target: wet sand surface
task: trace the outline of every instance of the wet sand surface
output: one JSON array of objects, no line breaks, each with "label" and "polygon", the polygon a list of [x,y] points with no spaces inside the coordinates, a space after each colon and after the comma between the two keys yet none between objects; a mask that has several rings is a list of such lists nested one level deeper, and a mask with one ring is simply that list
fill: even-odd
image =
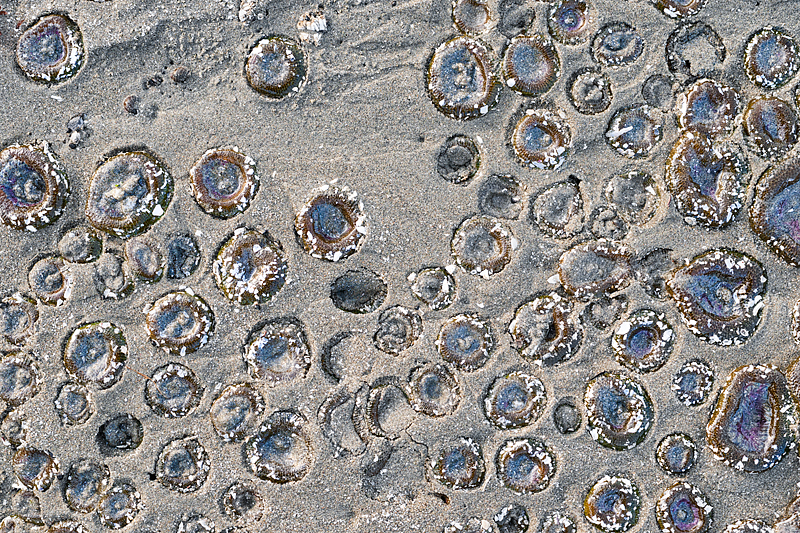
[{"label": "wet sand surface", "polygon": [[[503,87],[497,105],[480,118],[459,123],[436,110],[427,92],[425,71],[434,48],[456,34],[448,1],[333,1],[321,7],[328,24],[318,43],[304,42],[309,78],[297,95],[273,102],[251,89],[242,70],[247,53],[261,37],[278,33],[298,40],[297,20],[316,5],[276,0],[255,6],[256,20],[241,22],[233,2],[3,2],[0,23],[0,135],[1,146],[47,140],[65,168],[72,190],[65,212],[52,224],[33,233],[0,227],[0,292],[31,294],[27,273],[40,256],[57,253],[62,235],[76,223],[84,224],[90,176],[109,153],[127,147],[145,147],[165,164],[174,178],[174,195],[164,215],[145,235],[162,244],[175,234],[192,235],[200,249],[200,265],[187,278],[135,284],[133,294],[116,300],[102,297],[95,285],[95,263],[68,265],[76,283],[68,301],[56,307],[38,304],[37,334],[19,349],[6,342],[1,349],[29,352],[39,362],[41,381],[38,393],[18,408],[30,421],[26,444],[55,454],[65,475],[72,463],[85,457],[107,464],[113,481],[127,480],[140,491],[143,509],[123,531],[172,532],[183,514],[201,513],[215,522],[217,531],[236,525],[248,531],[441,532],[446,525],[476,517],[490,524],[501,507],[516,502],[527,508],[533,532],[548,512],[558,509],[574,519],[580,533],[596,529],[584,517],[583,501],[591,485],[604,474],[624,474],[639,487],[642,508],[632,532],[656,533],[655,505],[665,488],[682,479],[701,489],[715,509],[711,532],[745,518],[773,524],[796,494],[800,476],[794,449],[766,473],[744,474],[714,458],[706,442],[706,425],[728,375],[741,364],[773,364],[785,373],[798,351],[790,332],[792,307],[797,299],[797,270],[775,255],[751,229],[747,218],[756,180],[771,163],[744,149],[750,166],[745,206],[724,229],[709,229],[685,223],[664,183],[665,162],[680,134],[672,106],[655,112],[663,123],[663,137],[643,159],[631,160],[612,150],[604,138],[609,121],[618,108],[643,101],[642,85],[653,73],[674,77],[676,93],[691,80],[668,70],[664,45],[678,24],[645,1],[595,1],[597,29],[611,21],[627,21],[644,37],[644,51],[632,65],[617,69],[601,68],[612,82],[613,100],[606,112],[580,115],[566,95],[570,74],[582,67],[597,67],[588,43],[557,46],[563,73],[550,92],[530,99]],[[605,200],[604,191],[611,175],[636,168],[653,175],[662,195],[655,218],[640,227],[632,224],[622,242],[631,248],[634,266],[653,249],[666,248],[663,274],[708,249],[727,247],[757,258],[768,277],[762,320],[751,339],[738,346],[715,346],[690,333],[670,297],[653,298],[635,278],[618,293],[627,299],[627,311],[602,330],[587,322],[584,301],[575,301],[573,316],[584,323],[579,352],[559,365],[540,367],[525,360],[512,346],[508,328],[518,307],[540,292],[558,290],[558,257],[572,246],[593,238],[587,227],[571,238],[550,238],[530,220],[531,203],[547,185],[576,176],[586,217]],[[462,395],[454,414],[433,418],[388,400],[378,418],[399,431],[389,439],[372,434],[363,443],[347,417],[338,412],[334,432],[345,433],[351,452],[338,457],[319,423],[322,402],[343,390],[350,395],[388,375],[406,383],[411,370],[426,362],[442,362],[434,341],[444,321],[458,313],[475,313],[489,323],[497,345],[486,364],[473,372],[457,370]],[[454,269],[458,296],[447,309],[431,310],[411,294],[409,276],[424,267],[452,265],[451,239],[463,220],[479,213],[479,188],[492,173],[514,175],[523,186],[521,215],[503,222],[519,243],[503,270],[486,278]],[[310,470],[298,481],[280,484],[256,478],[239,443],[224,443],[209,418],[210,406],[225,386],[250,381],[266,399],[264,419],[277,410],[301,412],[312,447]],[[67,337],[79,324],[103,320],[122,329],[130,354],[120,380],[105,391],[92,386],[96,411],[84,424],[63,426],[52,403],[69,376],[61,359]],[[282,244],[288,267],[285,286],[268,303],[246,307],[226,299],[215,283],[212,264],[220,247],[239,226],[265,231]],[[654,421],[641,444],[621,452],[602,447],[590,435],[583,399],[588,380],[607,370],[620,371],[641,381],[654,405]],[[367,235],[355,254],[335,263],[305,253],[294,231],[294,216],[317,189],[332,182],[357,192],[366,216]],[[747,37],[772,22],[800,37],[800,23],[794,2],[711,0],[695,18],[713,26],[727,47],[727,57],[711,76],[738,90],[742,104],[763,93],[744,74],[741,60]],[[86,64],[74,79],[50,87],[27,80],[15,63],[14,51],[22,29],[49,11],[68,14],[81,28],[86,49]],[[189,185],[188,170],[207,149],[234,145],[254,159],[262,182],[250,208],[227,221],[210,216],[197,205]],[[274,387],[251,377],[241,355],[249,335],[265,320],[287,316],[302,322],[312,357],[308,374]],[[143,314],[161,295],[187,287],[210,304],[216,324],[209,342],[193,354],[168,354],[150,342]],[[623,368],[612,356],[611,335],[627,314],[644,307],[662,313],[675,331],[674,351],[660,370],[640,374]],[[561,108],[572,132],[571,149],[559,168],[544,171],[519,164],[509,143],[510,133],[525,108]],[[482,401],[493,380],[511,369],[525,369],[543,381],[547,397],[542,416],[527,427],[501,431],[486,419]],[[499,480],[495,458],[506,439],[530,436],[543,441],[556,457],[556,472],[546,489],[534,494],[515,494]],[[179,419],[159,416],[145,403],[146,376],[170,361],[191,367],[204,389],[199,405]],[[207,451],[211,471],[198,491],[172,492],[153,478],[157,456],[169,441],[194,434]],[[440,446],[464,436],[481,445],[486,480],[471,490],[450,489],[432,478],[430,463]],[[343,313],[330,298],[332,282],[347,271],[364,268],[376,272],[389,288],[381,309],[362,314]],[[372,343],[381,310],[396,305],[418,310],[423,321],[420,339],[397,356],[381,352]],[[447,182],[435,170],[442,143],[457,133],[476,139],[482,156],[478,174],[463,185]],[[716,378],[708,400],[695,408],[682,405],[670,387],[675,372],[690,358],[709,363]],[[131,413],[143,423],[142,445],[126,453],[104,456],[95,441],[99,426],[118,413]],[[686,432],[699,447],[697,464],[685,475],[667,475],[655,461],[656,446],[665,435]],[[237,480],[252,480],[263,497],[263,518],[252,524],[232,519],[223,509],[222,494]],[[82,515],[67,508],[60,478],[38,495],[45,524],[72,516],[90,531],[105,530],[96,513]],[[354,332],[342,352],[344,376],[338,383],[321,365],[324,344],[340,332]],[[574,398],[583,419],[579,430],[564,435],[554,426],[553,408],[564,397]],[[3,477],[0,513],[15,514],[11,446],[0,450]],[[535,15],[530,31],[547,33],[548,3],[528,2]],[[82,114],[86,124],[76,148],[70,148],[67,122]],[[509,40],[496,28],[481,37],[500,55]],[[104,254],[123,252],[125,241],[103,233]],[[794,105],[795,79],[773,93]],[[127,113],[122,102],[131,94],[139,98],[138,113]],[[179,84],[169,77],[178,66],[188,69],[188,78]],[[707,60],[707,49],[687,52],[695,63]],[[742,143],[741,125],[729,138]]]}]

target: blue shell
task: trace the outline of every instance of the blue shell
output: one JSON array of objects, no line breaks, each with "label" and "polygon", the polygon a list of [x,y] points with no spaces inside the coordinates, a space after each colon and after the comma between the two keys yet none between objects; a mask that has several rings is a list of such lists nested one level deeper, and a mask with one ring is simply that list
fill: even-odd
[{"label": "blue shell", "polygon": [[707,441],[716,458],[735,469],[750,472],[763,472],[777,464],[793,444],[793,427],[796,423],[796,411],[784,375],[773,365],[746,365],[738,368],[731,373],[720,395],[707,427]]},{"label": "blue shell", "polygon": [[677,307],[688,329],[710,344],[725,346],[743,344],[754,334],[761,320],[767,281],[766,272],[758,261],[737,251],[726,249],[718,249],[706,251],[675,271],[667,282],[667,288]]}]

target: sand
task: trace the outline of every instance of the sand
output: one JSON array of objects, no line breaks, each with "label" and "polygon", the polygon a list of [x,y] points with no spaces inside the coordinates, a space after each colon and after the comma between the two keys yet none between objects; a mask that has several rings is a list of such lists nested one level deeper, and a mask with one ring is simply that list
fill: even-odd
[{"label": "sand", "polygon": [[[265,499],[264,518],[248,531],[435,532],[472,516],[488,520],[506,503],[519,502],[529,510],[532,532],[549,509],[566,511],[584,533],[594,529],[583,517],[582,502],[591,483],[607,472],[625,472],[640,486],[643,504],[635,532],[657,532],[653,509],[662,490],[678,479],[664,473],[654,461],[655,446],[668,432],[686,431],[700,447],[698,463],[684,478],[702,489],[716,510],[711,532],[740,519],[758,519],[771,524],[795,494],[800,477],[794,450],[769,472],[746,476],[715,460],[705,444],[705,427],[716,395],[728,374],[741,363],[773,363],[784,371],[798,350],[788,332],[798,272],[773,255],[749,228],[744,211],[728,228],[713,231],[687,225],[671,203],[646,227],[632,227],[625,240],[638,257],[657,247],[669,248],[674,262],[725,245],[752,255],[763,263],[769,278],[763,321],[753,338],[740,347],[713,347],[688,332],[670,299],[653,300],[637,282],[624,289],[630,311],[647,307],[664,313],[677,332],[675,351],[663,369],[640,377],[655,403],[655,422],[642,444],[622,453],[598,446],[584,427],[572,435],[560,435],[552,422],[552,409],[562,396],[582,400],[586,382],[601,371],[620,368],[610,355],[610,334],[588,326],[580,353],[559,367],[534,369],[510,347],[507,329],[517,307],[539,291],[556,288],[551,281],[559,254],[587,235],[560,241],[543,236],[526,216],[533,196],[546,185],[574,175],[579,177],[587,213],[600,202],[609,175],[635,167],[662,179],[665,160],[679,134],[671,110],[664,115],[663,139],[646,159],[634,162],[613,152],[602,138],[610,116],[621,106],[642,101],[641,85],[651,73],[668,73],[663,48],[676,23],[644,1],[596,1],[599,25],[616,19],[631,23],[646,38],[645,51],[632,67],[605,71],[613,82],[614,99],[608,111],[594,116],[579,115],[567,100],[565,85],[572,71],[593,64],[588,45],[559,46],[564,75],[540,101],[564,109],[575,136],[567,162],[553,172],[519,166],[507,144],[510,120],[532,102],[504,88],[496,109],[469,123],[448,119],[434,108],[425,90],[425,64],[436,46],[454,34],[448,1],[335,0],[321,7],[329,25],[318,44],[304,43],[309,65],[308,83],[298,95],[275,103],[250,90],[243,74],[244,57],[260,36],[276,33],[298,38],[297,19],[317,5],[285,1],[263,2],[253,13],[268,12],[263,18],[241,23],[236,2],[98,2],[94,1],[3,2],[0,25],[0,141],[3,145],[46,139],[64,163],[73,189],[67,209],[55,224],[33,234],[0,228],[0,293],[29,292],[26,273],[39,254],[54,253],[67,226],[83,220],[89,177],[107,152],[127,146],[144,145],[161,158],[175,176],[175,194],[164,216],[147,234],[157,241],[177,232],[193,234],[203,253],[199,268],[187,279],[137,285],[135,293],[118,301],[101,298],[93,285],[91,264],[70,267],[78,282],[68,303],[57,308],[41,305],[37,336],[27,347],[40,362],[43,378],[40,392],[21,408],[31,420],[28,444],[54,452],[65,469],[80,457],[105,461],[115,480],[129,479],[141,492],[144,509],[124,531],[172,532],[183,512],[203,512],[220,531],[234,523],[222,512],[221,495],[235,479],[254,479]],[[314,449],[313,467],[301,481],[282,485],[256,480],[243,459],[240,444],[224,444],[213,430],[208,415],[211,403],[226,384],[250,380],[240,352],[253,325],[271,317],[295,317],[304,323],[314,358],[307,376],[290,384],[259,388],[267,400],[266,414],[290,408],[305,414]],[[374,437],[362,455],[338,458],[320,430],[316,414],[324,399],[343,388],[351,393],[385,375],[404,379],[420,361],[440,361],[433,342],[445,319],[464,311],[487,317],[499,344],[486,366],[472,373],[460,372],[464,396],[454,415],[435,419],[408,412],[399,437],[390,442]],[[486,280],[457,270],[458,301],[443,311],[430,311],[410,294],[408,276],[423,267],[451,265],[450,240],[461,220],[478,212],[476,191],[491,173],[514,174],[525,186],[523,215],[507,224],[520,243],[506,269]],[[61,361],[62,343],[75,325],[107,319],[123,328],[130,350],[129,367],[115,387],[94,393],[97,411],[83,426],[62,427],[52,401],[68,377]],[[212,263],[217,247],[240,225],[267,231],[284,245],[289,267],[288,282],[272,302],[244,308],[225,299],[213,282]],[[314,190],[334,180],[358,192],[367,217],[368,234],[358,253],[337,264],[312,258],[296,243],[293,217]],[[49,10],[68,13],[81,27],[87,51],[86,65],[74,80],[48,88],[24,79],[12,59],[19,29]],[[398,304],[419,309],[424,320],[422,338],[400,356],[385,355],[371,345],[379,311],[357,316],[335,309],[329,296],[331,282],[347,270],[362,267],[378,272],[389,287],[383,308]],[[208,148],[234,144],[255,160],[263,182],[251,208],[231,220],[212,219],[197,206],[188,185],[188,169]],[[718,77],[739,90],[744,102],[760,93],[743,75],[740,58],[744,41],[755,29],[776,22],[800,36],[800,22],[793,1],[710,0],[697,18],[714,26],[729,51]],[[166,354],[148,341],[142,311],[161,294],[189,286],[209,303],[216,315],[216,334],[202,350],[184,357]],[[493,429],[482,412],[482,397],[495,376],[515,367],[529,368],[544,382],[548,396],[545,414],[529,428],[507,431]],[[547,490],[535,495],[515,495],[498,481],[494,458],[505,439],[519,435],[541,438],[556,454],[559,470]],[[199,406],[184,418],[163,419],[144,404],[144,375],[170,360],[191,366],[206,389]],[[150,478],[158,453],[169,440],[195,434],[209,453],[212,471],[199,491],[187,494],[172,493]],[[481,444],[487,467],[486,480],[477,490],[453,491],[432,480],[426,469],[429,450],[463,435]],[[446,138],[459,132],[481,140],[483,162],[478,176],[463,186],[447,183],[436,174],[436,155]],[[713,366],[716,380],[711,400],[696,408],[683,407],[668,388],[682,362],[701,357]],[[140,418],[146,435],[134,452],[102,458],[94,439],[100,424],[121,411]],[[323,343],[342,330],[358,332],[350,352],[354,373],[338,385],[323,373],[319,360]],[[69,515],[59,482],[39,496],[46,523]],[[1,513],[11,513],[11,449],[0,450],[4,481]],[[68,146],[67,122],[82,113],[88,132],[74,150]],[[377,475],[366,476],[365,465],[386,445],[395,451]],[[531,1],[535,31],[546,31],[547,3]],[[122,108],[128,95],[140,97],[139,114],[131,115]],[[95,514],[77,517],[91,531],[103,530]],[[175,84],[169,76],[180,65],[190,70],[187,81]],[[749,153],[753,181],[768,164]],[[506,38],[495,30],[484,39],[498,52]],[[105,251],[122,251],[123,241],[106,235]],[[794,82],[776,93],[792,102]]]}]

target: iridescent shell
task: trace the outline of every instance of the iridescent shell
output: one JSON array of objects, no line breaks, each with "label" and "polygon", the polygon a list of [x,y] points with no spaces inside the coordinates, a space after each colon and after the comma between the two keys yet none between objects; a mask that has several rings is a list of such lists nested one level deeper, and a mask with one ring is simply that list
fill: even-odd
[{"label": "iridescent shell", "polygon": [[797,73],[800,68],[800,48],[794,38],[784,29],[771,26],[767,26],[757,31],[749,38],[745,48],[743,63],[744,70],[750,80],[757,86],[763,89],[772,90],[779,88],[789,82]]},{"label": "iridescent shell", "polygon": [[465,219],[454,233],[451,243],[451,252],[457,264],[467,273],[487,278],[502,271],[512,259],[512,252],[518,248],[519,242],[514,236],[504,222],[494,218],[480,215]]},{"label": "iridescent shell", "polygon": [[635,312],[619,325],[612,339],[612,347],[616,360],[622,365],[639,372],[651,372],[659,369],[666,363],[672,352],[675,339],[675,332],[671,325],[667,322],[664,314],[648,309],[642,309]]},{"label": "iridescent shell", "polygon": [[604,533],[624,533],[637,524],[641,507],[641,498],[638,487],[629,478],[619,475],[605,475],[595,482],[588,492],[583,503],[584,514],[587,520],[599,530]]},{"label": "iridescent shell", "polygon": [[300,209],[295,218],[295,230],[305,251],[313,257],[335,262],[345,259],[356,252],[366,235],[365,218],[363,211],[363,205],[354,191],[344,188],[324,186]]},{"label": "iridescent shell", "polygon": [[689,436],[683,433],[673,433],[666,436],[660,441],[656,451],[656,459],[659,465],[665,472],[678,475],[687,473],[695,464],[697,457],[697,446]]},{"label": "iridescent shell", "polygon": [[413,410],[432,417],[440,417],[453,414],[460,404],[462,397],[462,386],[459,378],[453,369],[446,365],[437,363],[429,363],[411,370],[407,387],[408,400]]},{"label": "iridescent shell", "polygon": [[526,166],[541,169],[553,169],[558,167],[565,161],[572,142],[572,134],[563,111],[552,111],[544,109],[528,109],[513,129],[511,136],[511,144],[519,162]]},{"label": "iridescent shell", "polygon": [[632,278],[631,264],[632,250],[623,244],[612,241],[599,240],[577,245],[564,253],[559,260],[558,273],[561,284],[567,292],[579,299],[589,300],[594,297],[618,291],[628,285]]},{"label": "iridescent shell", "polygon": [[515,371],[495,379],[485,396],[483,404],[486,417],[497,427],[501,429],[509,429],[527,426],[534,422],[542,415],[547,400],[547,396],[544,385],[537,377],[522,371]]},{"label": "iridescent shell", "polygon": [[793,266],[800,266],[800,157],[790,156],[779,163],[768,168],[761,176],[755,188],[753,203],[750,209],[750,224],[753,230],[768,246],[779,257]]},{"label": "iridescent shell", "polygon": [[677,210],[683,215],[686,222],[693,225],[698,224],[709,227],[722,227],[732,222],[744,204],[747,185],[750,175],[750,169],[746,158],[738,146],[729,142],[716,144],[708,137],[700,133],[688,132],[679,138],[669,155],[665,178],[668,188],[675,198]]},{"label": "iridescent shell", "polygon": [[699,405],[705,402],[712,389],[714,381],[714,374],[712,369],[709,364],[699,359],[693,359],[683,363],[672,379],[671,390],[675,393],[678,400],[685,405],[690,407]]},{"label": "iridescent shell", "polygon": [[16,46],[16,61],[23,73],[29,78],[37,82],[51,84],[62,82],[76,75],[85,62],[85,51],[81,32],[77,24],[69,17],[59,14],[43,15],[22,33]]},{"label": "iridescent shell", "polygon": [[595,60],[605,67],[618,68],[630,65],[638,59],[644,50],[645,40],[634,27],[625,22],[618,21],[606,24],[595,35],[592,42],[592,53]]},{"label": "iridescent shell", "polygon": [[792,149],[798,140],[798,119],[797,115],[788,102],[776,97],[759,97],[749,102],[742,118],[743,137],[747,146],[761,158],[771,160],[779,159]]},{"label": "iridescent shell", "polygon": [[455,442],[441,448],[438,454],[430,459],[430,466],[432,477],[437,481],[450,488],[459,490],[476,488],[482,484],[485,477],[486,469],[482,449],[474,440],[467,438],[460,438]]},{"label": "iridescent shell", "polygon": [[261,426],[256,434],[245,443],[244,448],[248,463],[253,473],[261,479],[281,484],[300,480],[310,471],[314,460],[314,449],[305,427],[307,420],[303,415],[292,411],[276,411]]},{"label": "iridescent shell", "polygon": [[427,71],[427,86],[429,95],[435,107],[446,116],[459,120],[468,120],[484,116],[498,102],[501,86],[495,72],[497,60],[491,48],[481,41],[467,37],[457,37],[439,45],[431,57]]},{"label": "iridescent shell", "polygon": [[709,79],[702,79],[695,82],[684,92],[679,95],[676,104],[676,114],[679,126],[684,130],[693,131],[710,136],[725,135],[731,132],[734,126],[734,121],[739,111],[740,99],[736,90],[718,81]]},{"label": "iridescent shell", "polygon": [[663,533],[705,533],[709,528],[713,519],[713,508],[703,493],[697,487],[685,482],[679,482],[665,489],[657,502],[655,512],[659,527]]},{"label": "iridescent shell", "polygon": [[509,439],[499,449],[496,460],[497,474],[502,483],[508,488],[519,494],[529,494],[541,492],[547,488],[556,473],[557,464],[555,456],[542,441],[532,438],[524,438],[520,439]]},{"label": "iridescent shell", "polygon": [[212,310],[204,300],[195,294],[190,288],[184,291],[171,292],[158,299],[146,312],[145,326],[152,341],[167,352],[183,355],[194,352],[207,344],[214,330],[215,320]]},{"label": "iridescent shell", "polygon": [[633,159],[638,159],[646,157],[662,139],[662,123],[659,111],[651,108],[645,104],[633,104],[618,109],[609,122],[605,135],[606,142],[620,155]]},{"label": "iridescent shell", "polygon": [[563,44],[570,45],[576,45],[587,41],[595,27],[595,22],[597,18],[597,10],[589,0],[558,0],[550,5],[547,22],[550,33],[554,39]]},{"label": "iridescent shell", "polygon": [[164,215],[172,198],[173,186],[173,179],[164,164],[149,153],[142,151],[120,152],[104,161],[93,174],[90,180],[86,208],[86,216],[90,223],[98,229],[124,239],[143,233]]},{"label": "iridescent shell", "polygon": [[745,365],[734,370],[728,378],[719,397],[706,429],[707,444],[717,459],[737,470],[753,473],[767,471],[778,463],[788,450],[794,447],[794,427],[797,422],[797,413],[784,376],[777,367],[770,365]]},{"label": "iridescent shell", "polygon": [[587,385],[584,400],[587,413],[588,430],[593,439],[603,446],[617,450],[625,450],[633,448],[643,441],[654,420],[654,405],[643,385],[638,381],[621,373],[613,372],[604,372],[590,380]]},{"label": "iridescent shell", "polygon": [[209,214],[221,218],[230,218],[246,210],[258,190],[259,182],[254,160],[240,151],[237,147],[212,148],[205,152],[189,171],[190,184],[196,200],[202,209]]},{"label": "iridescent shell", "polygon": [[307,81],[307,58],[299,43],[288,37],[277,35],[272,35],[258,41],[248,54],[245,64],[245,74],[249,85],[257,92],[271,99],[278,100],[298,93]]},{"label": "iridescent shell", "polygon": [[549,366],[561,363],[576,354],[580,348],[583,338],[583,330],[579,320],[572,316],[573,303],[555,292],[541,294],[518,308],[508,328],[512,338],[511,345],[526,359],[536,364]]},{"label": "iridescent shell", "polygon": [[213,271],[217,285],[227,298],[242,305],[265,303],[270,300],[278,293],[285,283],[288,268],[285,253],[280,243],[266,234],[244,228],[238,228],[220,249],[213,264]]},{"label": "iridescent shell", "polygon": [[758,261],[747,255],[733,250],[723,248],[704,252],[674,271],[667,281],[667,290],[674,301],[687,328],[703,340],[711,344],[725,346],[744,344],[754,333],[761,321],[767,282],[766,272]]},{"label": "iridescent shell", "polygon": [[34,232],[52,223],[59,218],[66,207],[70,194],[70,188],[64,167],[51,150],[47,141],[38,144],[12,145],[0,151],[0,222],[10,228]]},{"label": "iridescent shell", "polygon": [[507,86],[516,92],[525,96],[537,96],[547,93],[554,85],[561,75],[561,64],[559,56],[553,43],[544,36],[537,34],[532,36],[524,35],[513,38],[506,49],[502,63],[502,73]]},{"label": "iridescent shell", "polygon": [[476,316],[461,314],[450,318],[442,326],[435,342],[436,348],[443,360],[464,371],[471,372],[484,366],[489,359],[494,350],[496,342],[490,324],[486,321]]}]

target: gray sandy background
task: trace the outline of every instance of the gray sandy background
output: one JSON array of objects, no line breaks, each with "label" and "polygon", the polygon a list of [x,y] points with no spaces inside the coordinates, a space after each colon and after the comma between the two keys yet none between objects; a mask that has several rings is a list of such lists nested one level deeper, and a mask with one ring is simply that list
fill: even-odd
[{"label": "gray sandy background", "polygon": [[[188,279],[141,286],[121,301],[102,299],[93,286],[91,265],[73,266],[78,282],[71,300],[59,308],[39,307],[41,318],[35,349],[44,377],[43,390],[23,407],[32,421],[29,443],[54,452],[64,468],[80,457],[100,458],[94,439],[99,423],[121,411],[131,412],[145,424],[144,444],[131,453],[105,459],[115,479],[129,479],[140,489],[146,509],[125,531],[173,532],[180,514],[194,510],[208,514],[221,530],[233,523],[221,512],[220,497],[234,479],[255,479],[242,459],[241,445],[221,443],[208,418],[210,404],[224,385],[249,378],[240,353],[249,330],[262,319],[293,315],[305,323],[315,359],[306,379],[273,388],[263,387],[268,412],[292,407],[307,415],[315,452],[314,467],[302,481],[285,485],[256,481],[265,497],[265,518],[251,531],[290,532],[439,532],[449,522],[475,516],[488,519],[506,503],[519,502],[529,509],[533,532],[547,510],[562,509],[576,520],[580,533],[594,530],[583,518],[582,501],[590,484],[606,472],[627,472],[642,490],[643,509],[634,533],[659,531],[652,510],[661,491],[674,482],[654,462],[655,447],[664,435],[678,430],[690,434],[701,447],[697,466],[684,478],[701,488],[715,507],[714,533],[738,519],[755,518],[772,524],[800,484],[797,454],[793,451],[768,473],[741,474],[713,459],[705,444],[705,428],[715,395],[731,370],[745,362],[772,363],[785,370],[797,350],[789,333],[790,309],[798,297],[797,271],[776,258],[750,230],[744,212],[725,230],[711,231],[685,225],[672,204],[647,227],[631,229],[625,242],[641,255],[657,247],[671,248],[675,261],[721,245],[748,252],[764,264],[769,280],[763,321],[754,337],[742,347],[722,348],[707,345],[686,330],[670,300],[653,300],[635,283],[625,290],[631,311],[645,306],[664,312],[679,334],[674,353],[663,369],[640,377],[656,405],[655,423],[641,446],[619,453],[599,446],[584,428],[569,437],[556,432],[551,415],[554,404],[565,395],[581,400],[586,382],[600,371],[620,368],[611,356],[609,334],[589,327],[580,353],[560,367],[534,370],[547,387],[546,415],[528,429],[497,431],[485,419],[480,402],[491,381],[510,367],[528,366],[510,346],[507,328],[517,307],[535,293],[550,288],[557,258],[572,242],[548,240],[526,219],[530,194],[573,173],[581,179],[587,214],[599,202],[610,174],[638,167],[662,179],[665,160],[678,134],[671,113],[665,117],[664,139],[647,158],[634,164],[611,150],[602,137],[611,114],[622,105],[641,101],[641,84],[650,73],[667,72],[663,47],[676,24],[643,0],[596,1],[600,24],[618,19],[633,24],[647,40],[644,54],[632,67],[611,72],[615,100],[607,112],[589,117],[578,114],[566,98],[565,83],[576,68],[593,65],[588,45],[558,47],[565,73],[543,101],[566,110],[574,134],[573,151],[558,171],[531,170],[516,164],[507,144],[509,121],[529,101],[505,89],[496,108],[480,119],[461,124],[436,112],[425,90],[424,67],[434,47],[455,34],[447,1],[338,0],[323,5],[329,27],[318,47],[307,43],[309,81],[299,95],[279,102],[268,101],[249,88],[243,75],[244,56],[260,36],[275,33],[297,37],[297,18],[318,5],[293,1],[266,1],[267,16],[249,23],[239,22],[236,2],[3,1],[0,19],[0,142],[48,140],[64,163],[73,189],[68,209],[54,225],[32,234],[0,228],[0,292],[27,291],[27,271],[38,254],[54,252],[66,225],[83,219],[89,176],[109,150],[143,143],[164,161],[176,178],[174,201],[149,234],[157,239],[180,231],[194,234],[204,255],[199,269]],[[418,361],[439,361],[433,342],[444,319],[460,312],[476,312],[489,319],[499,343],[490,363],[472,374],[462,373],[463,399],[455,415],[440,420],[411,415],[383,472],[368,479],[363,470],[367,456],[382,445],[377,437],[363,457],[336,458],[319,429],[316,412],[325,398],[343,386],[351,392],[383,375],[405,378]],[[410,293],[408,275],[426,266],[451,264],[450,239],[463,218],[477,213],[477,189],[490,173],[513,173],[526,187],[523,216],[508,223],[521,245],[503,272],[487,280],[457,272],[458,300],[445,311],[424,311],[422,339],[400,357],[389,356],[371,346],[379,312],[356,316],[335,309],[329,297],[330,282],[350,268],[368,267],[381,275],[390,288],[384,305],[420,306]],[[76,324],[103,318],[123,327],[131,353],[129,366],[146,374],[170,360],[189,365],[207,388],[200,406],[188,417],[167,421],[153,414],[143,401],[144,379],[127,369],[117,386],[95,395],[97,414],[82,426],[62,428],[52,404],[59,387],[68,379],[60,359],[62,340]],[[243,308],[226,300],[214,284],[210,266],[219,244],[239,225],[267,230],[285,246],[290,279],[272,303]],[[314,189],[332,180],[356,190],[363,201],[369,233],[358,254],[336,264],[310,258],[294,240],[293,216]],[[72,81],[50,88],[27,82],[15,68],[13,52],[21,27],[47,11],[66,11],[81,27],[87,51],[86,67]],[[234,144],[255,159],[263,182],[251,208],[231,221],[212,220],[194,203],[188,183],[187,170],[208,148]],[[147,339],[141,311],[160,294],[188,285],[211,304],[217,319],[216,336],[199,352],[182,358],[158,351]],[[741,72],[741,51],[748,35],[773,21],[800,36],[796,1],[710,0],[699,16],[721,34],[728,51],[721,78],[741,91],[743,102],[759,94]],[[503,440],[520,434],[542,438],[557,455],[558,473],[547,491],[520,497],[502,486],[495,473],[494,458]],[[150,479],[158,452],[170,439],[189,433],[198,435],[211,456],[211,474],[199,492],[176,495]],[[478,490],[452,491],[425,477],[427,451],[461,435],[481,443],[487,463],[487,480]],[[456,132],[482,138],[483,164],[479,175],[464,187],[446,182],[436,174],[436,154],[445,139]],[[716,379],[712,399],[696,409],[682,406],[669,389],[670,379],[685,360],[698,357],[712,364]],[[320,370],[319,353],[324,342],[340,331],[361,331],[350,353],[351,375],[337,386]],[[65,145],[67,120],[84,113],[90,135],[74,150]],[[69,514],[57,485],[40,496],[46,520]],[[536,12],[534,29],[546,32],[547,3],[529,2]],[[142,112],[134,116],[122,110],[127,95],[140,96]],[[168,76],[179,65],[190,69],[188,81],[176,85]],[[0,449],[0,464],[9,484],[11,451]],[[92,514],[80,519],[92,532],[104,529]],[[506,39],[495,31],[486,40],[500,52]],[[123,242],[106,236],[105,250],[122,250]],[[767,166],[750,154],[753,177]],[[793,82],[777,93],[793,102]],[[157,75],[164,83],[145,89],[146,82]]]}]

